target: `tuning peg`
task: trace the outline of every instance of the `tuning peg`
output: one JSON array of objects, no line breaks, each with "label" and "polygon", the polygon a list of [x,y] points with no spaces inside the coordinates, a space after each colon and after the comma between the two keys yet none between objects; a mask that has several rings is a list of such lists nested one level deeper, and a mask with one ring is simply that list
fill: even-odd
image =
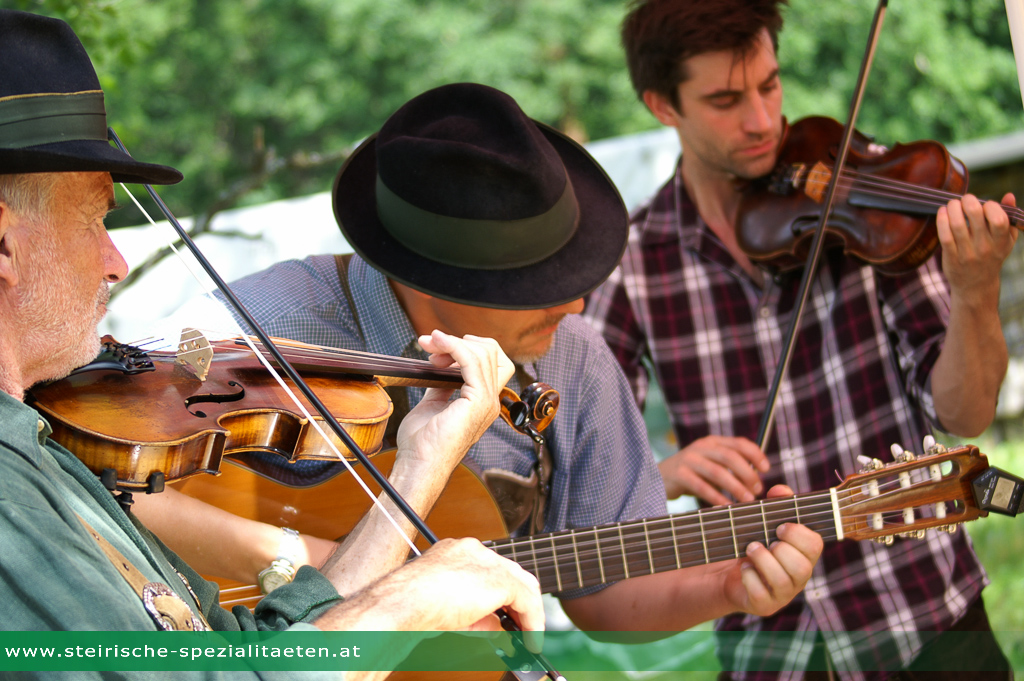
[{"label": "tuning peg", "polygon": [[959,523],[955,523],[953,524],[937,526],[934,528],[938,531],[943,532],[950,534],[955,534],[958,528]]},{"label": "tuning peg", "polygon": [[894,537],[891,535],[886,535],[884,536],[874,537],[872,541],[888,546],[894,544]]},{"label": "tuning peg", "polygon": [[863,455],[858,455],[857,460],[862,467],[859,472],[863,473],[884,468],[884,464],[881,460],[874,458],[870,458]]},{"label": "tuning peg", "polygon": [[923,451],[929,456],[945,453],[947,449],[943,444],[938,443],[932,435],[926,435],[923,439]]},{"label": "tuning peg", "polygon": [[905,450],[898,444],[895,443],[890,446],[890,450],[894,460],[895,461],[900,463],[913,461],[917,458],[913,453]]}]

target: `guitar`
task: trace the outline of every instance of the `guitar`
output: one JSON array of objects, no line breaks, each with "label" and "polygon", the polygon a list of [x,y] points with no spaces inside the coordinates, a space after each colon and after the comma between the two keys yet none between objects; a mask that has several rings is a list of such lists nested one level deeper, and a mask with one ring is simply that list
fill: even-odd
[{"label": "guitar", "polygon": [[[1024,509],[1024,481],[988,465],[986,456],[971,444],[947,450],[939,445],[920,457],[902,452],[894,463],[884,464],[877,459],[829,490],[634,521],[508,539],[502,518],[483,481],[470,469],[460,464],[426,522],[440,537],[475,536],[499,554],[514,561],[537,576],[544,594],[590,586],[686,567],[743,557],[746,545],[755,540],[768,545],[775,541],[775,528],[786,522],[802,523],[820,533],[826,541],[877,540],[891,545],[894,537],[919,538],[930,528],[954,532],[958,524],[988,515],[989,510],[1014,515]],[[223,466],[220,477],[194,476],[178,486],[178,490],[239,515],[326,538],[336,538],[348,533],[369,507],[370,502],[348,475],[339,475],[311,488],[286,487],[240,466]],[[218,579],[225,608],[241,603],[253,608],[261,597],[258,587]],[[383,472],[389,471],[395,457],[393,452],[377,456]]]}]

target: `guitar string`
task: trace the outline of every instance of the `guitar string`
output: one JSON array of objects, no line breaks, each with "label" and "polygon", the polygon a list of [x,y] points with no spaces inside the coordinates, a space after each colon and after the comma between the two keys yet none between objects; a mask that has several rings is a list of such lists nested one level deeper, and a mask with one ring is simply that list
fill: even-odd
[{"label": "guitar string", "polygon": [[[753,540],[764,538],[767,514],[776,511],[767,507],[762,511],[759,504],[733,507],[732,518],[718,522],[713,518],[704,523],[702,516],[729,513],[728,509],[683,514],[590,529],[565,531],[512,540],[500,540],[490,543],[495,550],[514,547],[533,554],[533,561],[543,568],[560,561],[551,545],[552,541],[562,550],[572,549],[573,555],[583,560],[599,553],[602,542],[628,539],[634,546],[638,537],[645,539],[640,549],[628,551],[614,551],[614,555],[627,557],[650,554],[668,546],[677,550],[679,544],[700,538],[710,553],[722,545],[732,550],[740,543],[740,537],[749,537]],[[812,522],[833,519],[830,501],[824,504],[806,504],[800,508],[800,521]],[[847,519],[881,514],[883,518],[890,517],[902,520],[902,510],[867,512],[862,514],[846,515]],[[728,529],[736,538],[715,536],[710,544],[705,536],[710,533],[720,534],[723,529]],[[775,504],[784,506],[787,513],[793,513],[793,497],[788,497]],[[679,529],[690,529],[699,515],[702,526],[701,530],[679,533]],[[552,559],[538,560],[535,553],[551,553]],[[857,493],[854,489],[841,493],[842,501]],[[816,507],[827,506],[830,510],[818,512],[806,512]],[[825,499],[827,492],[803,498],[803,500],[820,496]],[[683,528],[674,527],[680,521],[687,523]],[[836,532],[833,527],[818,531]],[[744,517],[736,518],[737,512],[745,513]],[[893,532],[899,531],[900,527],[892,527]],[[874,501],[885,496],[869,498]],[[750,542],[744,539],[743,546]]]},{"label": "guitar string", "polygon": [[[316,422],[310,415],[284,382],[282,378],[276,373],[264,355],[265,351],[258,350],[250,337],[243,335],[243,338],[255,355],[257,354],[268,370],[277,380],[283,389],[291,398],[296,405],[334,452],[337,457],[356,478],[367,494],[371,499],[389,519],[396,529],[403,537],[418,556],[419,552],[411,540],[398,526],[395,520],[380,503],[378,499],[372,493],[355,472],[353,468],[333,443],[326,435]],[[311,357],[315,357],[328,358],[330,354],[322,350],[312,350],[300,349],[296,356],[306,354]],[[152,224],[156,224],[130,191],[122,183],[122,188],[126,191],[133,201]],[[174,246],[170,244],[171,249],[181,258],[180,254]],[[762,503],[759,509],[762,512],[767,512]],[[205,284],[196,277],[196,278],[205,289]],[[730,513],[730,523],[734,522]],[[618,528],[621,537],[622,527]],[[740,533],[746,529],[741,526]],[[337,352],[338,355],[345,354],[344,352]],[[530,543],[536,543],[531,537]],[[207,288],[207,295],[212,294]],[[600,541],[598,538],[598,552]],[[754,527],[755,523],[748,526]],[[758,534],[762,533],[759,529]],[[709,546],[707,550],[711,550]],[[645,552],[649,554],[649,550]],[[196,276],[194,272],[191,273]],[[735,546],[735,539],[733,542]]]}]

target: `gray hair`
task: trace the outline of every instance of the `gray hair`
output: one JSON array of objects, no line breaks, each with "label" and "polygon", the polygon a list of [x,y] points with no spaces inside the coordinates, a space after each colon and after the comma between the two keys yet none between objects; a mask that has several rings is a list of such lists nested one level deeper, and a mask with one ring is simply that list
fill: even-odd
[{"label": "gray hair", "polygon": [[13,211],[30,218],[41,221],[45,221],[49,219],[61,177],[62,173],[24,173],[22,174],[0,174],[0,202],[6,203]]}]

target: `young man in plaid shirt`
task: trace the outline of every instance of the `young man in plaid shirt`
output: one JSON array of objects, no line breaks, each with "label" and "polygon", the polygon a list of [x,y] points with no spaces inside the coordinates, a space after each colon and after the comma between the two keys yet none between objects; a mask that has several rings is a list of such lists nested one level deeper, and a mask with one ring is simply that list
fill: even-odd
[{"label": "young man in plaid shirt", "polygon": [[[604,335],[642,403],[647,389],[646,357],[664,393],[681,450],[660,464],[668,495],[692,494],[714,504],[751,500],[772,485],[783,482],[799,492],[826,489],[859,468],[858,456],[891,460],[890,443],[917,446],[932,426],[960,436],[977,436],[991,423],[1008,356],[997,312],[1000,267],[1017,239],[1001,206],[966,196],[938,210],[937,221],[941,252],[914,273],[886,277],[836,251],[826,253],[815,277],[787,376],[781,386],[774,431],[763,453],[754,442],[794,306],[800,276],[769,276],[738,247],[735,225],[744,181],[766,175],[774,168],[785,125],[781,115],[782,88],[776,56],[781,0],[637,0],[623,24],[623,41],[635,90],[658,120],[677,129],[684,151],[674,177],[634,216],[626,253],[618,270],[592,297],[585,313]],[[720,631],[747,633],[718,648],[726,679],[796,678],[826,678],[834,670],[847,679],[970,679],[975,672],[934,672],[967,661],[981,678],[1006,678],[1013,673],[990,632],[980,593],[988,580],[962,529],[951,535],[930,531],[924,540],[897,539],[891,547],[868,542],[842,542],[828,545],[804,593],[771,618],[737,615],[718,621]]]}]

